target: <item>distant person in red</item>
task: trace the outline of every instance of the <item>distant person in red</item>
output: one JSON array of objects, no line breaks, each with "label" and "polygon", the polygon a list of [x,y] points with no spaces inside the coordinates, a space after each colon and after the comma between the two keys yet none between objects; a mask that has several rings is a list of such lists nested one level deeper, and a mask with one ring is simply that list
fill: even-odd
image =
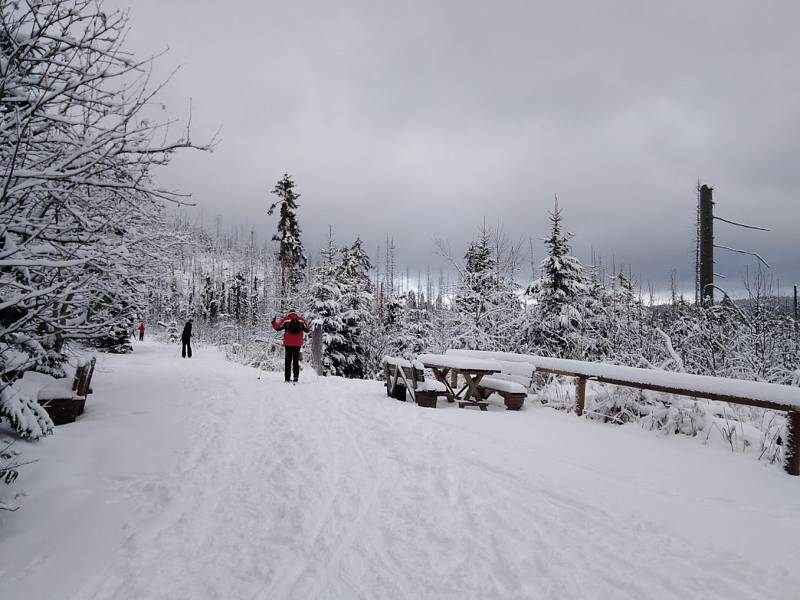
[{"label": "distant person in red", "polygon": [[144,339],[145,326],[144,326],[143,322],[139,325],[138,329],[139,333],[139,341],[143,341]]},{"label": "distant person in red", "polygon": [[304,340],[304,333],[309,332],[309,327],[307,322],[295,312],[291,311],[284,317],[280,319],[273,318],[272,323],[272,327],[277,331],[284,330],[283,344],[285,348],[285,381],[290,383],[290,374],[293,374],[293,381],[297,383],[299,375],[299,363],[300,349]]},{"label": "distant person in red", "polygon": [[183,358],[186,358],[188,350],[188,358],[192,358],[192,351],[191,346],[192,328],[193,320],[189,318],[185,325],[181,335],[182,348],[181,352]]}]

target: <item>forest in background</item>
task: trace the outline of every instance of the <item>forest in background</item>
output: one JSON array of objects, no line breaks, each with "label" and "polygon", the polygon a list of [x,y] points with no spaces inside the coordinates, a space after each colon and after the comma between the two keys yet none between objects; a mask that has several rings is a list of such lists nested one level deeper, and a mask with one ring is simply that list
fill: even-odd
[{"label": "forest in background", "polygon": [[[411,278],[395,265],[395,246],[390,238],[373,263],[359,238],[340,245],[331,231],[327,244],[308,257],[301,239],[299,199],[290,176],[284,176],[272,190],[282,211],[273,243],[257,246],[253,233],[223,233],[218,223],[213,233],[193,225],[183,216],[175,225],[188,242],[177,247],[167,277],[151,290],[147,318],[175,332],[185,319],[193,318],[199,340],[224,347],[229,358],[261,368],[278,369],[283,360],[279,341],[268,325],[272,317],[292,307],[322,326],[325,374],[359,378],[382,377],[381,360],[385,354],[412,358],[422,353],[458,348],[525,353],[793,385],[800,384],[798,329],[784,298],[775,295],[768,272],[757,267],[746,280],[747,297],[703,307],[673,290],[669,303],[656,303],[653,289],[646,291],[624,271],[610,272],[601,265],[585,265],[573,255],[558,202],[549,214],[550,232],[545,242],[547,252],[533,281],[521,282],[528,258],[520,242],[510,241],[501,230],[476,226],[474,238],[460,255],[439,241],[439,254],[450,262],[455,277],[442,274]],[[664,432],[694,434],[716,430],[737,450],[757,446],[762,457],[778,461],[781,451],[784,416],[767,411],[595,384],[590,395],[589,417],[617,423],[637,421]],[[539,381],[541,399],[555,408],[570,409],[574,406],[574,386],[555,378]],[[281,254],[282,244],[293,246]],[[281,256],[293,257],[282,265]]]}]

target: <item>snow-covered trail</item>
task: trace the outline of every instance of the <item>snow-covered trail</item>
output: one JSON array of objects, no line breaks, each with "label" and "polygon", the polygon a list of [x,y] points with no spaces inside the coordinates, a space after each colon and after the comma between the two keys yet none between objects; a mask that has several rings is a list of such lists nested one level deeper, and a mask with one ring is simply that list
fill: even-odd
[{"label": "snow-covered trail", "polygon": [[604,426],[535,406],[521,412],[460,410],[451,406],[430,410],[388,399],[379,383],[317,378],[304,372],[299,386],[286,385],[272,372],[259,381],[255,370],[226,362],[218,352],[201,348],[190,361],[178,358],[174,347],[145,343],[129,357],[104,356],[85,418],[58,429],[55,437],[25,449],[42,460],[23,475],[30,496],[22,513],[2,517],[0,524],[0,585],[9,598],[129,599],[432,598],[796,598],[800,584],[800,482],[752,460],[691,440],[661,437],[637,428]]}]

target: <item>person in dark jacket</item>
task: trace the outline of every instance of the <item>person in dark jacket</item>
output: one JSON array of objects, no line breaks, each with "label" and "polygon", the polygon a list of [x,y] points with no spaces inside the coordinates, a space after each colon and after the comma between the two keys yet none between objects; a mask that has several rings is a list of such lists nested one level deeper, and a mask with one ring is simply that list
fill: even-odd
[{"label": "person in dark jacket", "polygon": [[192,319],[189,319],[186,323],[183,330],[181,337],[182,347],[182,357],[186,358],[188,352],[188,358],[192,358],[192,351],[190,343],[192,335]]},{"label": "person in dark jacket", "polygon": [[299,375],[299,360],[300,352],[304,339],[304,333],[309,332],[308,322],[295,312],[291,311],[280,320],[273,318],[271,325],[277,331],[284,330],[283,344],[285,348],[285,381],[290,382],[290,374],[293,374],[293,381],[297,383]]}]

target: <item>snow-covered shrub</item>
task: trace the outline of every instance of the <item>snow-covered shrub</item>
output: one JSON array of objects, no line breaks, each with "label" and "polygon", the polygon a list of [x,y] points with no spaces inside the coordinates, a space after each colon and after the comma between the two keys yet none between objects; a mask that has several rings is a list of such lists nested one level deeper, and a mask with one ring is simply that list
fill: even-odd
[{"label": "snow-covered shrub", "polygon": [[576,406],[576,386],[572,378],[552,377],[547,377],[541,386],[534,384],[537,397],[543,404],[555,409],[569,412],[574,410]]},{"label": "snow-covered shrub", "polygon": [[634,388],[616,387],[593,383],[587,386],[587,394],[585,412],[588,418],[621,424],[638,421],[648,411],[648,405],[652,406],[652,401],[643,391]]},{"label": "snow-covered shrub", "polygon": [[284,367],[284,353],[279,341],[270,336],[269,338],[261,337],[245,338],[241,343],[237,342],[220,344],[227,359],[237,363],[267,371],[282,371]]},{"label": "snow-covered shrub", "polygon": [[754,419],[753,422],[760,434],[759,445],[759,459],[764,460],[771,463],[782,462],[785,446],[782,441],[786,439],[787,434],[786,430],[788,421],[785,414],[779,412],[763,410],[758,419]]},{"label": "snow-covered shrub", "polygon": [[21,437],[35,440],[52,433],[54,425],[48,414],[36,400],[21,393],[14,384],[3,384],[0,388],[0,417],[8,422]]},{"label": "snow-covered shrub", "polygon": [[14,440],[8,440],[0,439],[0,510],[16,511],[20,506],[20,501],[24,494],[22,491],[16,491],[15,485],[19,476],[19,468],[29,463],[24,463],[20,462],[20,452],[14,449]]},{"label": "snow-covered shrub", "polygon": [[640,405],[642,427],[658,430],[666,434],[679,434],[695,436],[704,431],[708,431],[712,422],[706,401],[648,391],[644,391],[641,396],[649,400]]},{"label": "snow-covered shrub", "polygon": [[13,448],[15,440],[8,440],[0,439],[0,510],[7,511],[17,511],[20,507],[20,501],[25,492],[15,491],[15,485],[19,476],[19,469],[27,463],[20,462],[20,452]]},{"label": "snow-covered shrub", "polygon": [[176,321],[173,320],[168,322],[161,321],[157,321],[158,329],[150,333],[158,339],[165,342],[172,343],[180,341],[180,332]]},{"label": "snow-covered shrub", "polygon": [[118,354],[127,354],[133,351],[131,340],[133,329],[133,319],[129,318],[125,318],[119,323],[114,324],[109,327],[108,331],[104,336],[97,339],[91,344],[100,351]]}]

